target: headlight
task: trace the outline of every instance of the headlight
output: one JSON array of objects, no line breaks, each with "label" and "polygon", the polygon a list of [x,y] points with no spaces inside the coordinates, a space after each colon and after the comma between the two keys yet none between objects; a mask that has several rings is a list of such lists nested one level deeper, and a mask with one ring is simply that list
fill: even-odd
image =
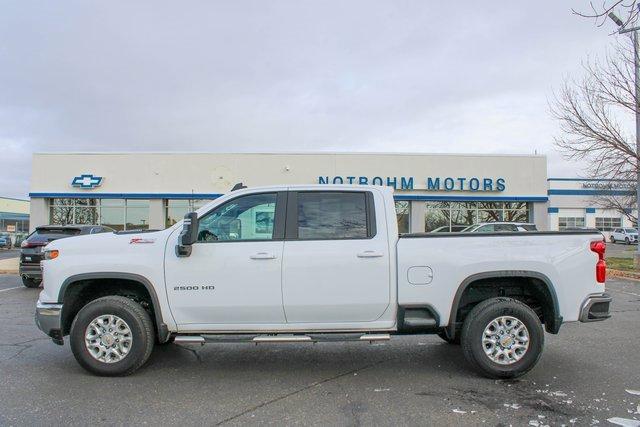
[{"label": "headlight", "polygon": [[59,255],[59,251],[57,250],[47,250],[44,252],[44,256],[45,260],[52,260],[58,257]]}]

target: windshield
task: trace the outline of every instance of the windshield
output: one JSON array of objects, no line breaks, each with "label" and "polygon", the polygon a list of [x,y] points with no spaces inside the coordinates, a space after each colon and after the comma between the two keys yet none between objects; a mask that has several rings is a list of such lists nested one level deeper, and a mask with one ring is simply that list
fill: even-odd
[{"label": "windshield", "polygon": [[626,228],[624,229],[626,233],[636,233],[637,231],[636,229],[630,228]]}]

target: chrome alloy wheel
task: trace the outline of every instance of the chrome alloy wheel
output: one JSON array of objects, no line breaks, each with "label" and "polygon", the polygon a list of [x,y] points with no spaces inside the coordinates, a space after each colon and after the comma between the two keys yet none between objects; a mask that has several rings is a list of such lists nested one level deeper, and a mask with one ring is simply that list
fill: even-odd
[{"label": "chrome alloy wheel", "polygon": [[487,356],[494,362],[503,365],[509,365],[517,362],[525,355],[529,347],[529,332],[524,324],[517,318],[510,316],[502,316],[492,320],[485,328],[482,338],[482,342],[483,348]]},{"label": "chrome alloy wheel", "polygon": [[131,349],[132,343],[132,333],[129,326],[124,320],[117,316],[113,315],[101,315],[90,322],[85,331],[85,345],[89,353],[95,359],[101,362],[108,363],[114,363],[123,360],[127,355]]}]

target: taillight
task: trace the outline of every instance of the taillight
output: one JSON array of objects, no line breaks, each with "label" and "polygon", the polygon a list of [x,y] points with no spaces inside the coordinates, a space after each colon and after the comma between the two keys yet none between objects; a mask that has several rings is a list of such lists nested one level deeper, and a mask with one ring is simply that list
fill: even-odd
[{"label": "taillight", "polygon": [[24,240],[21,244],[21,248],[32,248],[37,247],[46,246],[46,243],[36,242],[31,242]]},{"label": "taillight", "polygon": [[598,261],[596,265],[596,281],[599,283],[605,283],[606,277],[606,263],[605,259],[606,243],[602,241],[593,241],[590,245],[590,249],[598,255]]}]

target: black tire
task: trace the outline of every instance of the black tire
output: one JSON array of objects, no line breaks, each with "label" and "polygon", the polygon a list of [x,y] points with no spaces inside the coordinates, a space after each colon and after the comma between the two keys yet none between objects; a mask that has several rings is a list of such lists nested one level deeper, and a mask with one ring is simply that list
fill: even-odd
[{"label": "black tire", "polygon": [[440,332],[439,331],[438,335],[441,339],[450,344],[455,345],[459,345],[461,344],[460,333],[456,334],[456,337],[452,339],[448,337],[445,331],[444,330]]},{"label": "black tire", "polygon": [[[485,376],[498,379],[518,377],[526,373],[534,367],[541,356],[544,345],[544,331],[539,318],[531,308],[520,302],[511,298],[499,297],[484,301],[475,306],[467,316],[464,322],[461,335],[462,346],[465,357],[472,366]],[[492,320],[502,316],[511,316],[521,321],[526,327],[529,333],[529,346],[525,353],[520,360],[508,365],[504,365],[493,361],[485,353],[482,340],[485,329]]]},{"label": "black tire", "polygon": [[612,243],[616,243],[616,241],[614,237],[615,236],[610,236],[610,242]]},{"label": "black tire", "polygon": [[630,245],[630,241],[628,237],[625,238],[625,243],[628,245]]},{"label": "black tire", "polygon": [[[80,365],[90,373],[100,376],[124,376],[132,374],[146,362],[152,352],[155,340],[153,323],[147,311],[139,304],[127,298],[120,296],[107,296],[92,301],[83,307],[75,317],[71,326],[70,337],[70,343],[73,354]],[[85,344],[85,333],[90,323],[99,316],[109,314],[116,315],[126,322],[131,331],[132,343],[128,352],[122,360],[111,363],[99,361],[91,355]]]},{"label": "black tire", "polygon": [[26,277],[22,277],[22,282],[25,287],[30,288],[37,288],[41,285],[41,280],[39,280],[32,278]]}]

